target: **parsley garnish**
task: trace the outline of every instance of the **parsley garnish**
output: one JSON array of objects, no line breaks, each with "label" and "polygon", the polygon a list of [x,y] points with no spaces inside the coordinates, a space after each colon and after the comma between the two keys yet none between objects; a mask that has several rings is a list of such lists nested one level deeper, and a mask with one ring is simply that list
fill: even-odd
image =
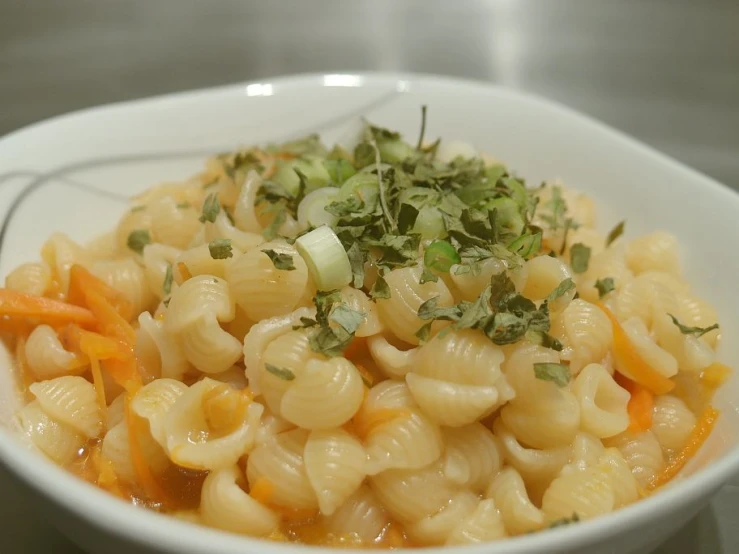
[{"label": "parsley garnish", "polygon": [[210,254],[213,259],[227,259],[232,257],[233,255],[232,247],[231,243],[231,239],[215,239],[208,244]]},{"label": "parsley garnish", "polygon": [[564,387],[570,382],[571,376],[569,368],[567,365],[555,363],[534,363],[533,365],[536,378],[541,380],[550,381],[557,385],[559,387]]},{"label": "parsley garnish", "polygon": [[571,278],[564,279],[548,296],[547,299],[548,302],[552,302],[558,298],[566,294],[571,290],[575,289],[575,285]]},{"label": "parsley garnish", "polygon": [[220,205],[217,193],[211,193],[206,198],[203,204],[202,213],[199,219],[200,222],[204,223],[207,221],[212,223],[215,222],[217,216],[220,211]]},{"label": "parsley garnish", "polygon": [[319,327],[310,335],[309,342],[312,350],[330,357],[341,356],[354,339],[356,331],[365,319],[367,314],[353,310],[342,300],[340,291],[336,290],[325,292],[318,292],[313,300],[316,307],[316,316],[315,320],[305,318],[301,320],[304,327]]},{"label": "parsley garnish", "polygon": [[293,258],[290,254],[279,253],[271,249],[266,250],[262,250],[270,259],[274,265],[277,270],[291,271],[296,269],[293,263]]},{"label": "parsley garnish", "polygon": [[179,209],[186,209],[191,207],[193,205],[189,202],[186,201],[184,202],[179,203],[175,206]]},{"label": "parsley garnish", "polygon": [[369,293],[371,298],[376,300],[379,299],[389,299],[391,296],[390,288],[389,287],[383,276],[379,275],[377,278]]},{"label": "parsley garnish", "polygon": [[591,252],[591,249],[582,243],[577,243],[571,246],[570,252],[571,266],[574,272],[579,274],[584,272],[588,269]]},{"label": "parsley garnish", "polygon": [[601,299],[609,293],[615,289],[615,284],[614,279],[610,277],[605,278],[596,280],[595,285]]},{"label": "parsley garnish", "polygon": [[418,317],[423,320],[447,320],[453,322],[452,328],[457,329],[473,328],[479,329],[494,343],[500,345],[516,343],[529,333],[548,332],[550,327],[548,305],[545,301],[539,308],[530,300],[517,293],[514,285],[505,272],[492,276],[491,282],[474,302],[463,301],[456,305],[448,307],[438,307],[439,296],[435,296],[421,304],[417,312]]},{"label": "parsley garnish", "polygon": [[611,230],[607,236],[605,244],[607,247],[623,234],[625,226],[625,221],[621,221]]},{"label": "parsley garnish", "polygon": [[544,205],[549,209],[549,214],[540,216],[542,220],[549,224],[550,229],[554,230],[564,226],[565,224],[565,215],[567,211],[567,206],[561,194],[561,188],[553,185],[552,190],[551,199]]},{"label": "parsley garnish", "polygon": [[127,239],[127,244],[128,248],[139,254],[142,254],[144,247],[152,242],[149,231],[145,229],[138,229],[140,230],[135,230],[130,233]]},{"label": "parsley garnish", "polygon": [[719,324],[717,323],[707,327],[692,327],[684,325],[673,315],[668,313],[667,315],[671,318],[673,322],[678,328],[682,334],[687,335],[692,335],[698,337],[702,336],[709,332],[719,328]]},{"label": "parsley garnish", "polygon": [[144,205],[138,205],[140,206],[135,206],[132,208],[130,210],[131,213],[134,213],[146,210],[146,206]]},{"label": "parsley garnish", "polygon": [[172,285],[173,281],[173,269],[172,264],[168,262],[162,287],[164,295],[167,296],[171,294]]},{"label": "parsley garnish", "polygon": [[290,369],[278,367],[268,363],[265,363],[265,369],[270,373],[283,380],[287,381],[291,381],[295,379],[295,375]]}]

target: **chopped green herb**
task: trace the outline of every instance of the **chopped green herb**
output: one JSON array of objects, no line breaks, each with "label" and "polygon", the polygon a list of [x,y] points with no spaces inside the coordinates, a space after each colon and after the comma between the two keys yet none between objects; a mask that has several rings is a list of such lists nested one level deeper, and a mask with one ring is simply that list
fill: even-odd
[{"label": "chopped green herb", "polygon": [[132,208],[130,210],[131,213],[134,213],[146,210],[146,206],[142,205],[138,205],[140,206],[135,206]]},{"label": "chopped green herb", "polygon": [[186,209],[192,207],[192,204],[189,202],[180,202],[182,203],[178,203],[176,207],[179,209]]},{"label": "chopped green herb", "polygon": [[149,231],[145,229],[139,229],[131,232],[127,239],[127,244],[128,248],[139,254],[142,254],[144,247],[152,242]]},{"label": "chopped green herb", "polygon": [[168,262],[163,283],[163,292],[165,296],[171,295],[171,291],[173,282],[173,268],[172,264]]},{"label": "chopped green herb", "polygon": [[331,357],[342,355],[344,351],[354,339],[355,333],[358,328],[366,318],[365,314],[351,309],[347,304],[341,301],[340,291],[336,290],[325,292],[318,292],[314,298],[314,302],[317,311],[315,320],[301,320],[305,327],[320,327],[310,335],[309,342],[312,350]]},{"label": "chopped green herb", "polygon": [[558,298],[566,294],[571,290],[575,289],[575,285],[571,278],[567,278],[562,281],[547,297],[547,302],[552,302]]},{"label": "chopped green herb", "polygon": [[625,221],[621,221],[611,230],[607,236],[606,241],[606,247],[607,247],[623,234],[625,226]]},{"label": "chopped green herb", "polygon": [[591,249],[582,243],[577,243],[571,246],[570,253],[571,267],[576,274],[584,273],[588,269],[591,252]]},{"label": "chopped green herb", "polygon": [[571,376],[569,368],[567,365],[555,363],[534,363],[533,365],[536,378],[541,380],[550,381],[557,385],[559,387],[564,387],[570,382]]},{"label": "chopped green herb", "polygon": [[370,297],[375,300],[380,299],[389,299],[391,295],[390,289],[384,277],[380,275],[377,278],[369,293]]},{"label": "chopped green herb", "polygon": [[707,327],[692,327],[681,324],[677,318],[673,315],[668,313],[667,315],[671,318],[673,322],[678,328],[682,334],[687,335],[692,335],[698,337],[702,336],[709,332],[719,328],[719,324],[717,323]]},{"label": "chopped green herb", "polygon": [[207,221],[212,223],[215,222],[217,216],[220,211],[221,207],[219,202],[217,193],[211,193],[206,198],[204,202],[201,215],[199,219],[202,223]]},{"label": "chopped green herb", "polygon": [[573,513],[573,515],[569,518],[563,518],[555,521],[550,524],[548,528],[555,528],[579,522],[580,518],[577,513]]},{"label": "chopped green herb", "polygon": [[538,232],[534,234],[525,233],[511,243],[508,248],[512,252],[520,256],[524,259],[529,259],[539,253],[541,249],[542,239],[542,234]]},{"label": "chopped green herb", "polygon": [[232,257],[233,255],[232,247],[230,239],[215,239],[208,244],[208,246],[211,258],[216,259],[227,259]]},{"label": "chopped green herb", "polygon": [[565,225],[565,215],[567,211],[567,206],[561,194],[561,188],[553,185],[551,199],[544,205],[550,212],[546,215],[542,215],[541,219],[548,223],[551,230],[555,230]]},{"label": "chopped green herb", "polygon": [[276,269],[280,270],[291,271],[296,269],[293,262],[293,258],[290,254],[278,253],[275,250],[269,249],[261,251],[269,257],[273,264]]},{"label": "chopped green herb", "polygon": [[291,381],[295,379],[295,375],[290,369],[278,367],[268,363],[265,363],[265,370],[282,380]]},{"label": "chopped green herb", "polygon": [[429,321],[422,326],[415,334],[415,335],[419,340],[421,344],[423,344],[428,341],[431,331],[431,327],[434,321]]},{"label": "chopped green herb", "polygon": [[601,299],[609,293],[615,289],[615,284],[614,279],[610,277],[605,278],[596,280],[595,285]]},{"label": "chopped green herb", "polygon": [[424,284],[428,282],[438,282],[438,276],[425,266],[422,271],[421,275],[419,279],[419,284]]}]

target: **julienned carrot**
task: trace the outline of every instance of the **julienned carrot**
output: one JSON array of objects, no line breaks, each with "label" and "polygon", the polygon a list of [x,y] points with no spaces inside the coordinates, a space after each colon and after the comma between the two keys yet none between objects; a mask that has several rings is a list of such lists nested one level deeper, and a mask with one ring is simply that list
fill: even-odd
[{"label": "julienned carrot", "polygon": [[69,291],[67,297],[69,303],[84,307],[89,307],[88,302],[88,297],[90,293],[95,293],[106,299],[121,316],[128,322],[133,316],[133,307],[129,301],[118,291],[91,273],[85,267],[78,265],[73,265],[70,271],[70,278]]},{"label": "julienned carrot", "polygon": [[115,338],[124,343],[132,347],[135,343],[135,332],[130,324],[114,307],[106,298],[95,292],[88,293],[87,302],[91,310],[97,319],[98,329],[101,334],[108,337]]},{"label": "julienned carrot", "polygon": [[130,408],[130,404],[132,397],[131,393],[126,395],[124,406],[125,419],[128,429],[128,438],[131,461],[136,474],[138,483],[142,486],[144,492],[149,499],[166,505],[170,503],[170,499],[153,474],[139,444],[138,437],[143,427],[140,423],[139,419]]},{"label": "julienned carrot", "polygon": [[33,319],[41,323],[57,324],[74,323],[85,326],[93,325],[96,321],[95,315],[90,310],[60,301],[7,289],[0,289],[0,316],[7,316],[11,318],[28,319]]},{"label": "julienned carrot", "polygon": [[343,354],[346,359],[351,360],[356,359],[362,352],[366,350],[367,341],[365,337],[355,337],[346,349]]},{"label": "julienned carrot", "polygon": [[617,367],[623,367],[628,369],[630,378],[653,393],[659,395],[666,394],[674,388],[675,383],[658,372],[643,359],[634,346],[615,315],[602,303],[597,303],[598,307],[605,313],[611,322],[613,331],[613,340],[612,351]]},{"label": "julienned carrot", "polygon": [[641,432],[649,430],[652,425],[652,420],[654,404],[654,397],[652,393],[644,387],[617,372],[614,377],[617,383],[629,392],[630,398],[627,407],[630,423],[628,430],[634,432]]},{"label": "julienned carrot", "polygon": [[699,450],[712,431],[719,416],[719,411],[710,406],[704,410],[696,423],[685,445],[678,455],[669,463],[667,467],[650,482],[647,487],[648,490],[653,490],[667,483],[677,475],[687,463]]}]

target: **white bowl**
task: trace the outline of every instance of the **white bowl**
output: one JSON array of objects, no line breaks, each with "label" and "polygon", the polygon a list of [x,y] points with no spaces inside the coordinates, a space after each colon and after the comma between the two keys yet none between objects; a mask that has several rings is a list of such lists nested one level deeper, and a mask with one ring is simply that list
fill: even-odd
[{"label": "white bowl", "polygon": [[[627,236],[662,228],[677,234],[683,246],[686,275],[698,293],[718,307],[725,337],[737,336],[739,297],[736,293],[736,277],[739,273],[739,196],[710,179],[601,124],[551,102],[490,85],[429,76],[374,74],[308,75],[165,96],[81,111],[29,127],[0,139],[0,213],[4,219],[0,239],[0,276],[20,263],[37,259],[40,246],[53,231],[63,231],[81,242],[111,228],[125,208],[126,198],[163,180],[183,178],[198,169],[207,154],[253,143],[279,141],[319,131],[328,144],[350,131],[360,116],[416,137],[422,103],[430,107],[426,137],[460,138],[499,158],[534,183],[553,176],[592,195],[600,209],[599,224],[605,231],[621,218],[627,218]],[[65,533],[92,553],[167,553],[300,554],[308,547],[248,539],[193,526],[128,505],[66,473],[21,443],[10,423],[19,401],[7,352],[2,352],[0,383],[0,457],[17,476],[36,490],[39,508]],[[732,378],[714,401],[723,412],[712,438],[686,471],[695,474],[646,499],[606,517],[537,534],[466,548],[423,549],[423,553],[442,552],[446,554],[642,552],[654,547],[693,516],[721,486],[739,472],[737,378]],[[739,368],[739,342],[725,339],[720,355],[725,362]]]}]

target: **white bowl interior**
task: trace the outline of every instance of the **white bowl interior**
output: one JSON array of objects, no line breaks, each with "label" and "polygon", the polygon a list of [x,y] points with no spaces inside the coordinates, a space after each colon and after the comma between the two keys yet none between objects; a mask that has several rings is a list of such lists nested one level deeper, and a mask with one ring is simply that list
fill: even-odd
[{"label": "white bowl interior", "polygon": [[[723,362],[739,368],[739,344],[729,339],[738,332],[739,295],[735,294],[735,276],[739,274],[739,257],[733,255],[739,233],[739,196],[701,175],[609,129],[551,103],[496,88],[436,78],[399,78],[391,76],[329,75],[289,79],[196,92],[102,108],[62,117],[21,131],[0,140],[0,166],[11,171],[0,178],[0,214],[6,213],[23,190],[23,199],[14,206],[1,236],[0,273],[2,277],[17,264],[37,259],[41,245],[52,232],[63,231],[82,243],[112,228],[127,204],[126,198],[160,182],[182,178],[197,170],[208,154],[242,145],[287,139],[318,131],[328,144],[352,130],[359,116],[403,132],[414,141],[419,129],[421,104],[428,105],[427,138],[443,137],[463,139],[502,160],[531,183],[555,177],[591,195],[597,203],[600,229],[606,231],[622,218],[627,220],[627,237],[662,228],[677,235],[682,245],[685,273],[696,293],[717,307],[724,336],[719,352]],[[717,430],[691,466],[697,468],[724,455],[739,442],[739,379],[734,375],[714,400],[722,412]],[[0,424],[7,428],[20,401],[12,382],[12,360],[4,350],[0,352]],[[736,470],[739,453],[731,451],[732,467]],[[484,552],[498,552],[491,545]]]}]

